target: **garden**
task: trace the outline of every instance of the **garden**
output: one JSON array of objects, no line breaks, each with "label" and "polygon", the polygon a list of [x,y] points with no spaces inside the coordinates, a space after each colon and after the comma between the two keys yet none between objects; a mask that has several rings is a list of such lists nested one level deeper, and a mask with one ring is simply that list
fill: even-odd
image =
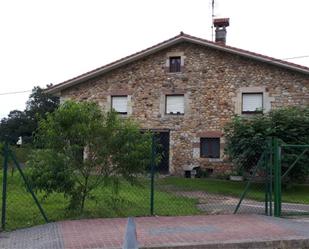
[{"label": "garden", "polygon": [[[240,212],[249,213],[263,213],[266,187],[261,174],[256,182],[252,176],[256,165],[268,146],[270,137],[277,137],[281,143],[309,144],[309,108],[286,108],[273,111],[268,114],[247,118],[235,117],[225,127],[226,144],[225,153],[233,163],[235,172],[243,176],[245,181],[235,182],[216,176],[190,179],[178,176],[162,176],[156,173],[151,176],[151,166],[154,170],[162,157],[158,154],[154,154],[152,148],[155,142],[150,132],[141,133],[138,124],[130,119],[122,119],[114,112],[103,113],[95,103],[87,102],[78,103],[71,101],[67,101],[52,112],[48,113],[37,119],[34,132],[26,143],[19,147],[15,146],[19,134],[15,133],[11,136],[10,147],[26,177],[27,182],[35,194],[49,221],[57,221],[67,219],[96,218],[159,215],[185,215],[233,213],[237,204],[249,180],[251,184]],[[0,182],[7,182],[7,205],[2,210],[6,211],[5,229],[15,229],[44,223],[44,220],[24,181],[11,160],[8,164],[7,181],[3,179],[4,168],[0,173]],[[287,209],[302,209],[306,211],[309,206],[309,187],[308,183],[309,167],[309,153],[305,150],[301,154],[293,148],[283,158],[283,174],[288,170],[289,175],[284,183],[282,199]],[[5,137],[3,131],[9,132],[5,125],[12,121],[4,120],[0,136]],[[292,168],[287,167],[299,156]],[[3,154],[0,158],[1,166],[4,162]]]}]

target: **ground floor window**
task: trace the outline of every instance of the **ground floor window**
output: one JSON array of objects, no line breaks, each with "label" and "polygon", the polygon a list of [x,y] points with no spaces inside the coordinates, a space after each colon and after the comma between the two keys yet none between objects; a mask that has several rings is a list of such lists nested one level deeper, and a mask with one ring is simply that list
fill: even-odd
[{"label": "ground floor window", "polygon": [[200,156],[204,158],[220,158],[220,138],[209,138],[205,137],[207,138],[201,138],[200,141]]}]

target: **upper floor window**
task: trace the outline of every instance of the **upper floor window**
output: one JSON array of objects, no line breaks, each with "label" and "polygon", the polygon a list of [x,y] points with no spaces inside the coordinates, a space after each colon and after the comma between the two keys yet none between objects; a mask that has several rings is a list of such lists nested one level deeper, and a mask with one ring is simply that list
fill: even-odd
[{"label": "upper floor window", "polygon": [[184,96],[183,94],[179,95],[181,94],[177,95],[166,95],[166,108],[165,110],[166,114],[184,114]]},{"label": "upper floor window", "polygon": [[113,96],[111,97],[112,109],[114,109],[117,113],[122,114],[127,114],[128,110],[128,99],[127,95],[122,95],[124,96]]},{"label": "upper floor window", "polygon": [[172,56],[174,57],[169,57],[169,72],[181,72],[181,56]]},{"label": "upper floor window", "polygon": [[205,138],[201,138],[200,141],[200,155],[201,157],[210,158],[220,158],[220,138],[207,137]]},{"label": "upper floor window", "polygon": [[244,114],[249,113],[262,113],[263,111],[263,93],[242,93],[242,113]]}]

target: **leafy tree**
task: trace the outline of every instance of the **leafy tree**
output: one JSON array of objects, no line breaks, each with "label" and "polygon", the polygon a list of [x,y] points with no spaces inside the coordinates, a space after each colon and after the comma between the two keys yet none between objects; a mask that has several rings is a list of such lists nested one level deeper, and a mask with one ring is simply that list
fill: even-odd
[{"label": "leafy tree", "polygon": [[[245,118],[237,116],[225,127],[226,143],[225,151],[234,163],[236,168],[241,168],[249,171],[258,161],[263,151],[268,148],[267,144],[270,137],[278,137],[282,142],[290,144],[309,144],[309,107],[289,107],[271,111],[267,114],[254,116],[249,118]],[[309,175],[309,153],[307,152],[289,174],[291,180],[303,180]],[[300,149],[285,149],[285,151],[282,164],[284,172],[300,153]]]},{"label": "leafy tree", "polygon": [[45,118],[47,113],[50,113],[54,111],[59,105],[59,97],[49,94],[45,93],[43,89],[38,86],[37,86],[35,87],[34,87],[26,103],[26,106],[25,113],[30,122],[32,132],[36,130],[38,126],[38,123],[39,119]]},{"label": "leafy tree", "polygon": [[16,143],[18,139],[19,136],[27,137],[31,136],[32,132],[32,130],[28,128],[31,127],[29,120],[24,112],[18,110],[14,110],[9,113],[7,118],[3,118],[0,123],[0,140],[3,141],[7,140],[11,143]]},{"label": "leafy tree", "polygon": [[121,119],[115,112],[103,113],[96,104],[89,102],[75,103],[77,102],[68,101],[59,107],[55,112],[48,114],[46,118],[40,121],[38,131],[36,135],[36,142],[41,149],[33,153],[28,163],[30,167],[30,177],[32,184],[35,189],[44,191],[48,194],[54,192],[63,193],[70,198],[70,204],[69,208],[83,211],[86,199],[90,197],[93,190],[103,183],[112,183],[118,187],[120,177],[125,179],[131,183],[136,183],[137,175],[144,172],[145,166],[149,164],[150,149],[151,143],[149,134],[141,134],[137,125],[129,119]]},{"label": "leafy tree", "polygon": [[28,101],[26,103],[26,109],[23,111],[15,110],[10,112],[7,118],[3,118],[0,122],[0,140],[7,140],[14,145],[17,141],[19,136],[23,136],[23,142],[31,142],[33,133],[37,128],[39,119],[46,117],[46,113],[53,112],[59,105],[59,98],[55,96],[45,93],[43,89],[38,86],[33,88],[32,92],[29,97]]}]

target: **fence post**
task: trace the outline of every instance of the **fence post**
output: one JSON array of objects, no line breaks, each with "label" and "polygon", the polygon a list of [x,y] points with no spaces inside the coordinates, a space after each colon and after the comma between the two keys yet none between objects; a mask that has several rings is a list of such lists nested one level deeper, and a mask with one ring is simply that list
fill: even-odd
[{"label": "fence post", "polygon": [[269,149],[270,151],[268,163],[269,169],[269,215],[272,216],[273,214],[272,196],[273,188],[273,140],[272,138],[269,142]]},{"label": "fence post", "polygon": [[43,209],[40,204],[31,187],[18,162],[15,156],[10,149],[9,151],[8,149],[8,153],[13,161],[19,172],[23,179],[27,189],[30,193],[38,208],[44,219],[47,224],[49,221]]},{"label": "fence post", "polygon": [[265,166],[266,180],[265,178],[266,183],[265,202],[265,214],[269,216],[272,216],[272,177],[273,151],[273,142],[272,138],[269,138],[267,142],[267,151],[265,161]]},{"label": "fence post", "polygon": [[6,208],[7,190],[7,180],[8,162],[8,144],[6,141],[4,147],[3,151],[4,159],[3,166],[3,170],[2,189],[2,211],[1,224],[2,230],[5,230],[6,218]]},{"label": "fence post", "polygon": [[268,173],[269,163],[268,155],[269,157],[269,153],[267,150],[266,154],[264,164],[266,174],[265,179],[265,215],[269,215],[269,205],[268,207],[269,203],[269,177]]},{"label": "fence post", "polygon": [[152,144],[151,161],[151,170],[150,174],[151,174],[150,198],[150,214],[153,215],[154,213],[154,180],[155,162],[155,156],[156,152],[155,145],[155,134],[152,134]]},{"label": "fence post", "polygon": [[274,214],[276,217],[280,217],[281,215],[281,147],[279,146],[279,142],[277,138],[275,138],[274,141]]}]

